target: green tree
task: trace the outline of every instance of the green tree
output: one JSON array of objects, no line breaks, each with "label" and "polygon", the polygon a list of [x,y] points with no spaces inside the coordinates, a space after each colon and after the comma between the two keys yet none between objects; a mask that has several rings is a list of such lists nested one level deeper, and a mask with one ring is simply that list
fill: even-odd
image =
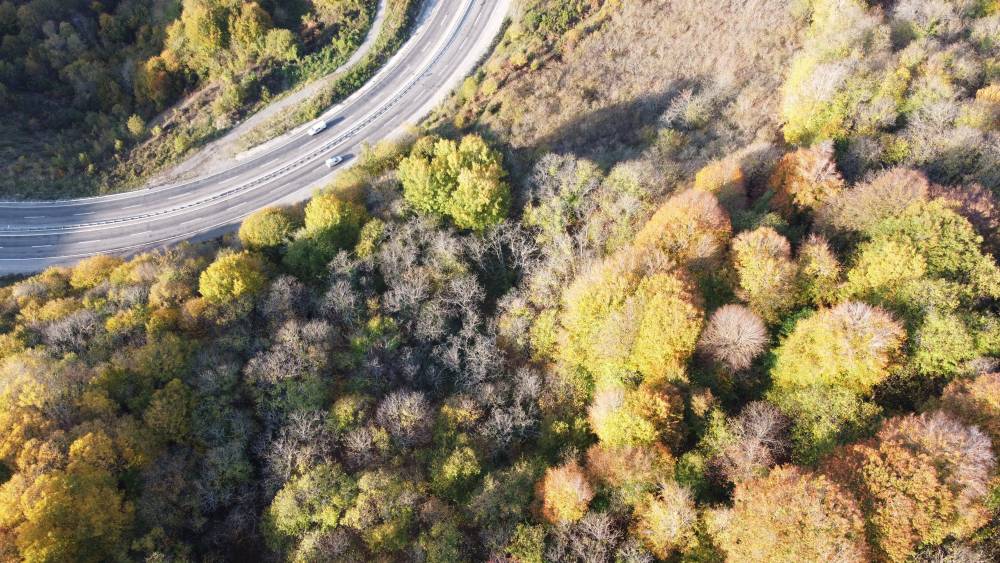
[{"label": "green tree", "polygon": [[362,473],[357,482],[358,492],[354,505],[344,513],[342,521],[345,525],[355,528],[362,536],[369,549],[375,553],[388,553],[401,551],[412,543],[411,530],[414,523],[419,496],[413,483],[405,480],[399,476],[383,470]]},{"label": "green tree", "polygon": [[140,138],[145,133],[146,129],[145,123],[141,117],[136,114],[132,114],[126,122],[126,127],[133,138]]},{"label": "green tree", "polygon": [[358,493],[357,484],[337,464],[323,463],[313,467],[285,483],[275,496],[265,514],[265,522],[268,527],[270,542],[277,547],[287,546],[301,538],[309,532],[330,530],[339,526],[346,511],[353,506]]},{"label": "green tree", "polygon": [[982,267],[996,269],[995,263],[981,252],[982,239],[967,219],[950,209],[944,200],[934,200],[927,202],[918,200],[910,205],[901,213],[874,226],[869,234],[876,239],[884,238],[903,244],[908,244],[920,254],[926,262],[928,274],[958,281],[973,281]]},{"label": "green tree", "polygon": [[503,220],[509,211],[509,187],[504,180],[505,174],[499,152],[490,148],[482,138],[476,135],[467,135],[458,143],[449,139],[421,138],[414,146],[409,156],[399,163],[399,176],[403,186],[405,199],[418,211],[448,216],[461,228],[482,230]]},{"label": "green tree", "polygon": [[505,549],[506,553],[514,557],[516,561],[523,563],[544,563],[545,530],[543,526],[520,523],[516,528]]},{"label": "green tree", "polygon": [[178,50],[185,54],[189,54],[188,66],[197,72],[204,73],[213,67],[219,54],[228,48],[228,38],[226,22],[226,11],[223,6],[212,0],[184,0],[180,18],[168,28],[167,47]]},{"label": "green tree", "polygon": [[866,401],[875,386],[889,377],[893,370],[901,366],[905,331],[887,312],[861,303],[847,302],[800,320],[775,352],[776,359],[771,374],[773,385],[769,396],[793,421],[794,454],[798,460],[812,462],[829,450],[840,440],[865,427],[878,410]]},{"label": "green tree", "polygon": [[476,452],[469,445],[459,445],[458,447],[440,453],[432,463],[431,470],[431,489],[446,499],[461,500],[470,492],[471,487],[480,474],[481,468]]},{"label": "green tree", "polygon": [[977,352],[976,342],[961,318],[954,314],[944,313],[934,310],[925,317],[914,336],[913,364],[922,375],[949,378],[957,373],[964,362],[975,357]]},{"label": "green tree", "polygon": [[188,439],[191,429],[191,416],[194,405],[192,393],[188,387],[178,379],[173,379],[167,385],[153,393],[150,403],[143,415],[143,419],[148,427],[163,440],[182,443]]},{"label": "green tree", "polygon": [[417,542],[426,555],[426,562],[431,563],[451,563],[465,559],[467,555],[464,551],[464,538],[462,533],[459,529],[455,518],[446,518],[431,524],[430,529],[421,534]]},{"label": "green tree", "polygon": [[844,296],[899,307],[905,307],[913,283],[923,278],[927,273],[926,259],[909,243],[884,239],[879,239],[861,245],[858,250],[854,265],[847,271],[847,279],[840,291]]}]

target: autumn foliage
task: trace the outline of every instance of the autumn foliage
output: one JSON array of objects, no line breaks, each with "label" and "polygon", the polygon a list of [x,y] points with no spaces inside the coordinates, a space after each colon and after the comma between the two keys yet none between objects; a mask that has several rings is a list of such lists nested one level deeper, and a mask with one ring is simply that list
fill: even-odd
[{"label": "autumn foliage", "polygon": [[829,479],[792,466],[782,466],[771,471],[767,476],[738,484],[733,495],[733,507],[713,515],[718,532],[715,537],[728,560],[745,561],[785,561],[789,562],[819,560],[832,556],[841,561],[869,561],[870,555],[862,513],[857,502],[849,492]]},{"label": "autumn foliage", "polygon": [[548,469],[543,477],[536,486],[536,496],[540,504],[540,514],[548,521],[552,523],[569,523],[579,520],[586,513],[587,507],[594,494],[586,476],[582,469],[574,461],[564,465]]}]

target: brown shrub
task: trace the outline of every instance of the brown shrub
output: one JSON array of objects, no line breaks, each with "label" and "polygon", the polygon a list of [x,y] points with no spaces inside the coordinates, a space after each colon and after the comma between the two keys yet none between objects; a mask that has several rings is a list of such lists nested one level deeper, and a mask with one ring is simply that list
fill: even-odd
[{"label": "brown shrub", "polygon": [[961,379],[951,382],[945,389],[941,399],[941,408],[950,413],[965,423],[977,427],[988,435],[992,440],[994,453],[1000,452],[1000,373],[989,373],[980,375],[972,379]]},{"label": "brown shrub", "polygon": [[907,168],[897,167],[882,172],[871,179],[839,193],[826,202],[819,210],[816,217],[817,224],[821,229],[848,232],[865,232],[875,225],[890,217],[900,213],[915,201],[927,199],[931,187],[926,175],[919,171]]},{"label": "brown shrub", "polygon": [[816,211],[826,202],[837,195],[844,187],[844,182],[836,167],[832,142],[826,141],[809,148],[799,149],[782,157],[773,172],[769,183],[771,188],[775,193],[773,203],[783,214],[790,215],[798,211]]}]

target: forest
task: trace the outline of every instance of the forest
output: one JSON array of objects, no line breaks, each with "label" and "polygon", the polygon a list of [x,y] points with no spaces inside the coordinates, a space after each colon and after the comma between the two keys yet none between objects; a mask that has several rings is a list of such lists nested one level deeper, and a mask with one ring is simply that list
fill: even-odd
[{"label": "forest", "polygon": [[[359,47],[375,16],[377,0],[114,0],[94,3],[77,0],[2,0],[0,6],[0,192],[5,198],[36,199],[100,194],[133,188],[152,174],[182,159],[191,149],[212,140],[276,96],[337,69]],[[413,0],[390,0],[395,34],[404,34]]]},{"label": "forest", "polygon": [[371,146],[304,205],[260,209],[229,236],[122,257],[98,256],[5,282],[0,289],[0,543],[1,562],[213,561],[778,562],[986,563],[1000,559],[1000,3],[994,0],[719,0],[527,0],[519,4],[492,53],[418,129]]}]

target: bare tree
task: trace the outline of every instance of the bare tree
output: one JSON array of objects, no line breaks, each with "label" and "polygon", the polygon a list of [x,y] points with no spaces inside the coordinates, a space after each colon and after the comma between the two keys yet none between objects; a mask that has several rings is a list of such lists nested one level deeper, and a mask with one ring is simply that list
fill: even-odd
[{"label": "bare tree", "polygon": [[260,306],[260,311],[267,320],[275,324],[280,324],[293,318],[301,318],[308,315],[310,306],[310,295],[307,287],[292,276],[281,276],[273,281],[266,296]]},{"label": "bare tree", "polygon": [[716,310],[702,333],[698,347],[713,359],[734,371],[746,369],[758,355],[764,351],[769,342],[769,336],[762,320],[746,306],[735,304],[728,304]]},{"label": "bare tree", "polygon": [[69,352],[80,354],[84,353],[92,339],[101,327],[98,316],[92,309],[81,309],[49,324],[42,329],[43,340],[57,356]]},{"label": "bare tree", "polygon": [[728,428],[732,441],[725,446],[714,461],[721,472],[730,482],[737,483],[759,476],[776,464],[784,460],[790,448],[788,433],[790,420],[769,402],[755,401],[744,407],[739,416],[729,422]]},{"label": "bare tree", "polygon": [[276,490],[296,472],[330,459],[333,451],[334,440],[328,429],[326,417],[322,412],[297,412],[290,415],[287,422],[279,431],[276,439],[266,445],[265,456],[269,483]]},{"label": "bare tree", "polygon": [[607,513],[590,512],[574,523],[555,526],[552,531],[551,540],[545,554],[547,561],[595,563],[602,563],[611,561],[617,545],[624,535],[619,523]]},{"label": "bare tree", "polygon": [[391,434],[400,446],[409,447],[424,444],[430,439],[433,420],[430,403],[422,393],[411,391],[396,391],[385,398],[379,406],[376,413],[376,421]]}]

